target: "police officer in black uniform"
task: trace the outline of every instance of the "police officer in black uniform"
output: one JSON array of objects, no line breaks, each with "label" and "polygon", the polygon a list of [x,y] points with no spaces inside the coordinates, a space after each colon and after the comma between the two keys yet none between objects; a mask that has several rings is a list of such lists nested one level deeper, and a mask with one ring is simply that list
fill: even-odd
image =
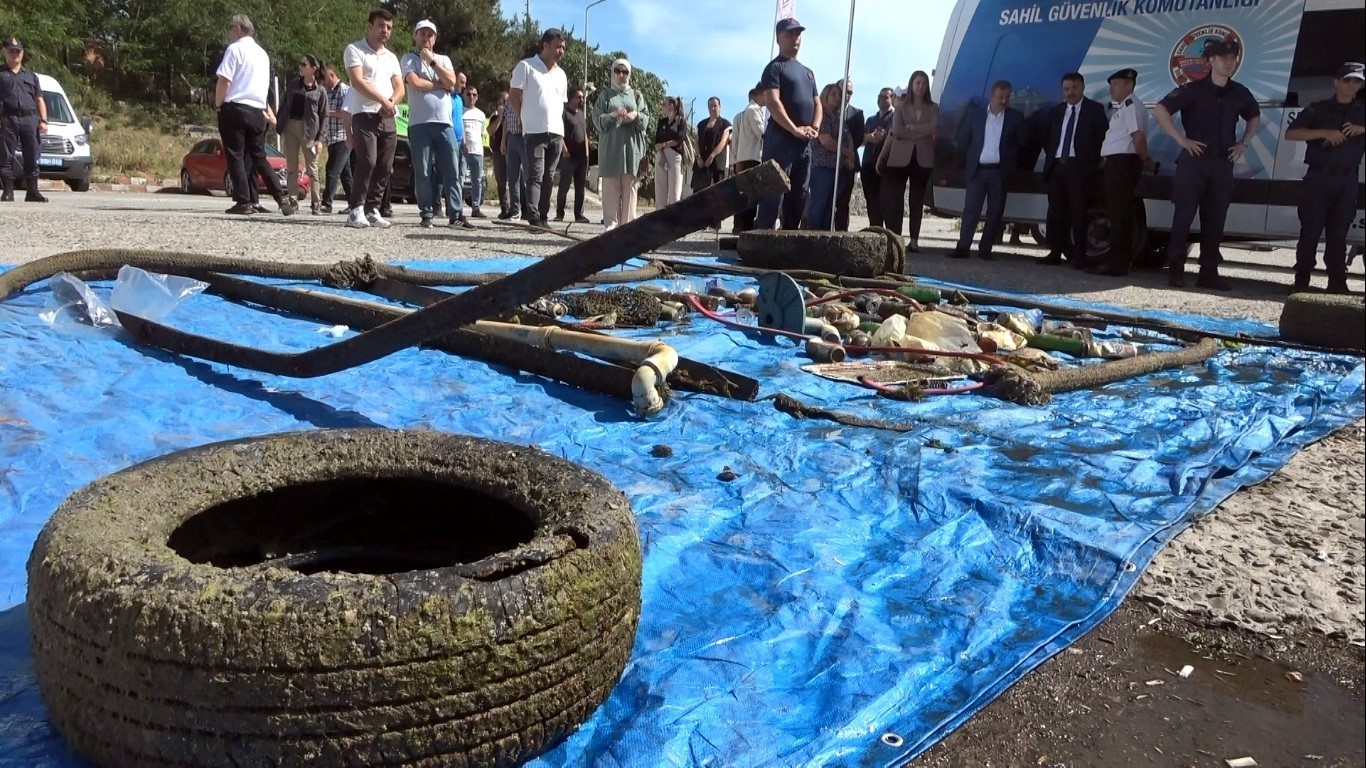
[{"label": "police officer in black uniform", "polygon": [[1297,250],[1293,292],[1309,290],[1320,235],[1325,234],[1324,263],[1329,276],[1328,293],[1348,294],[1346,275],[1346,237],[1357,209],[1359,167],[1366,147],[1366,105],[1358,96],[1366,79],[1360,64],[1345,64],[1334,75],[1334,97],[1313,103],[1300,112],[1284,133],[1287,140],[1307,142],[1305,161],[1308,167],[1300,193],[1298,209],[1301,227]]},{"label": "police officer in black uniform", "polygon": [[[1235,40],[1209,40],[1202,51],[1209,74],[1171,92],[1154,107],[1153,115],[1162,129],[1181,146],[1172,187],[1174,210],[1167,254],[1170,286],[1183,288],[1188,234],[1198,208],[1200,219],[1200,271],[1195,285],[1206,289],[1229,290],[1230,284],[1218,274],[1219,252],[1227,210],[1232,200],[1234,164],[1244,156],[1249,142],[1260,128],[1260,109],[1248,88],[1230,78],[1237,67],[1242,46]],[[1234,139],[1239,117],[1246,122],[1241,139]],[[1176,127],[1172,116],[1180,112],[1184,132]]]},{"label": "police officer in black uniform", "polygon": [[47,202],[47,198],[38,191],[38,162],[40,154],[39,134],[47,131],[46,107],[36,74],[23,67],[24,47],[16,37],[8,37],[3,40],[5,67],[0,72],[0,167],[3,191],[0,195],[0,202],[13,202],[13,180],[12,159],[16,146],[22,150],[27,191],[25,202]]}]

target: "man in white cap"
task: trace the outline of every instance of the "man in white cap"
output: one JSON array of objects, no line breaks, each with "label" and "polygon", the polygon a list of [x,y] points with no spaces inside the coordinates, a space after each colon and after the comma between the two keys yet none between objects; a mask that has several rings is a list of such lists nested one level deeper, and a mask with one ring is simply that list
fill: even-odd
[{"label": "man in white cap", "polygon": [[1298,241],[1293,290],[1297,292],[1308,290],[1317,258],[1318,243],[1321,235],[1325,236],[1324,260],[1330,293],[1349,293],[1346,278],[1346,237],[1356,213],[1359,169],[1366,143],[1366,105],[1357,97],[1366,80],[1361,63],[1347,63],[1338,69],[1333,77],[1334,96],[1312,104],[1300,112],[1290,124],[1285,134],[1287,140],[1307,142],[1305,161],[1308,167],[1299,199],[1300,236]]},{"label": "man in white cap", "polygon": [[431,171],[434,162],[441,178],[440,193],[446,200],[446,208],[450,215],[449,226],[459,227],[463,224],[460,176],[457,170],[457,154],[459,147],[454,128],[452,109],[452,94],[458,90],[459,84],[454,67],[449,57],[433,52],[438,30],[431,20],[417,22],[413,32],[414,51],[406,54],[401,63],[405,85],[409,94],[409,137],[414,175],[413,185],[419,208],[422,227],[432,227],[435,212],[440,209],[440,202],[434,198]]}]

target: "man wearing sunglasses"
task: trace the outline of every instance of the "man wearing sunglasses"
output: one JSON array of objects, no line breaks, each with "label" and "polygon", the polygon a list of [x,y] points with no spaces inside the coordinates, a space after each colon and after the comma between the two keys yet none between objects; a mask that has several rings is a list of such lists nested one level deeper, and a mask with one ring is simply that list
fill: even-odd
[{"label": "man wearing sunglasses", "polygon": [[1286,140],[1307,142],[1304,161],[1308,166],[1298,207],[1301,229],[1297,250],[1293,292],[1309,290],[1320,236],[1325,237],[1324,258],[1329,293],[1345,294],[1349,292],[1346,277],[1346,237],[1356,213],[1359,171],[1366,145],[1366,106],[1358,97],[1366,80],[1361,63],[1349,63],[1341,66],[1334,75],[1332,98],[1316,102],[1300,112],[1290,124],[1285,134]]}]

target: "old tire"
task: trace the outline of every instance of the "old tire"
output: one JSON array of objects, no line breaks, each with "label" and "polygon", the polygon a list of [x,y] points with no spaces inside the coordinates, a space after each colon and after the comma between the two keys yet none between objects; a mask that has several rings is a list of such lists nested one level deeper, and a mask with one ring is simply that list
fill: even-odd
[{"label": "old tire", "polygon": [[1284,304],[1280,320],[1280,336],[1286,340],[1332,348],[1366,350],[1366,299],[1360,296],[1308,293],[1297,293],[1290,296]]},{"label": "old tire", "polygon": [[809,270],[856,277],[873,277],[886,273],[900,273],[904,268],[904,254],[901,264],[897,265],[897,256],[886,235],[879,232],[828,232],[789,230],[766,230],[740,233],[738,245],[738,256],[741,262],[750,267],[774,270]]},{"label": "old tire", "polygon": [[[640,602],[640,552],[627,499],[596,473],[533,449],[467,437],[376,429],[300,432],[217,444],[149,461],[94,482],[68,499],[42,530],[28,563],[28,603],[36,677],[53,722],[79,752],[99,765],[508,765],[529,759],[571,731],[608,696],[625,665],[635,636]],[[263,557],[311,550],[306,554],[263,563]]]}]

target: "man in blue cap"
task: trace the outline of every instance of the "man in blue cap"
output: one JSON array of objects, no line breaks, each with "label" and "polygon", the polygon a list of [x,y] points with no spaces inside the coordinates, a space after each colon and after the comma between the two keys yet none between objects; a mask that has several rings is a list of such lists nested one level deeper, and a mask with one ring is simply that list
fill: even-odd
[{"label": "man in blue cap", "polygon": [[[1233,196],[1234,165],[1244,157],[1250,140],[1260,129],[1260,112],[1256,99],[1246,87],[1231,78],[1239,63],[1241,47],[1237,40],[1217,39],[1206,42],[1202,55],[1209,68],[1208,75],[1171,92],[1154,107],[1153,115],[1161,127],[1181,147],[1172,187],[1174,209],[1167,253],[1170,287],[1184,287],[1184,268],[1190,228],[1198,209],[1200,217],[1200,245],[1198,287],[1223,291],[1231,289],[1229,282],[1218,274],[1219,252],[1227,211]],[[1240,117],[1245,125],[1241,138],[1234,138]],[[1182,129],[1177,129],[1172,116],[1181,114]]]},{"label": "man in blue cap", "polygon": [[1349,293],[1346,277],[1346,237],[1357,209],[1359,168],[1366,146],[1366,108],[1359,96],[1366,78],[1361,64],[1348,63],[1339,68],[1334,75],[1334,96],[1312,104],[1300,112],[1290,124],[1285,134],[1286,140],[1307,142],[1305,157],[1308,170],[1305,176],[1298,209],[1301,227],[1297,250],[1293,292],[1308,291],[1317,258],[1317,247],[1321,235],[1325,236],[1324,262],[1328,277],[1328,293]]},{"label": "man in blue cap", "polygon": [[757,230],[772,229],[781,216],[782,229],[798,229],[806,206],[807,180],[810,164],[810,142],[816,138],[823,115],[819,101],[814,73],[796,60],[801,44],[801,36],[805,28],[794,18],[786,18],[777,22],[775,31],[779,53],[765,68],[757,86],[763,91],[762,103],[769,109],[770,119],[764,133],[762,155],[763,161],[775,160],[788,177],[792,186],[787,193],[764,200],[759,204],[756,225]]},{"label": "man in blue cap", "polygon": [[3,185],[0,202],[13,202],[13,180],[12,158],[16,147],[22,150],[24,175],[26,186],[25,202],[49,202],[38,190],[40,143],[39,135],[47,130],[46,107],[37,75],[23,66],[24,48],[20,40],[14,37],[6,37],[3,41],[5,66],[0,72],[0,181]]}]

